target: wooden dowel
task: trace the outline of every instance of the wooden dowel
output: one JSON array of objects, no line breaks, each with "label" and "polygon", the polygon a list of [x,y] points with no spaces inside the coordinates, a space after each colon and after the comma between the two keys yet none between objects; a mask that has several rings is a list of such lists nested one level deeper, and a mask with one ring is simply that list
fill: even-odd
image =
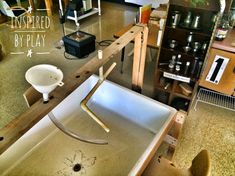
[{"label": "wooden dowel", "polygon": [[80,104],[82,109],[86,112],[87,112],[90,117],[92,117],[92,119],[96,121],[106,132],[109,132],[110,130],[100,118],[90,110],[88,106],[86,105],[87,103],[99,87],[104,81],[114,68],[116,65],[116,63],[114,62],[105,73],[102,79],[100,78],[96,84],[83,100],[82,100]]}]

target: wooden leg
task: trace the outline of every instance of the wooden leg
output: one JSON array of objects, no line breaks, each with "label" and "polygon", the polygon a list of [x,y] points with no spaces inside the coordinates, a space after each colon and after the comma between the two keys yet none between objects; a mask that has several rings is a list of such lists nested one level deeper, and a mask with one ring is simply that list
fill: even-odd
[{"label": "wooden leg", "polygon": [[29,0],[29,4],[32,8],[34,12],[35,10],[35,5],[33,0]]},{"label": "wooden leg", "polygon": [[50,0],[50,5],[52,11],[53,8],[53,0]]},{"label": "wooden leg", "polygon": [[141,91],[143,87],[144,73],[145,68],[146,56],[147,46],[148,32],[148,28],[146,27],[143,32],[143,39],[142,43],[141,56],[139,63],[140,64],[139,67],[139,75],[137,84],[141,89]]},{"label": "wooden leg", "polygon": [[141,55],[141,33],[140,33],[138,34],[137,34],[135,38],[134,51],[133,65],[132,78],[132,89],[139,92],[139,89],[141,93],[141,89],[142,88],[138,87],[138,81],[139,71],[139,67]]},{"label": "wooden leg", "polygon": [[47,8],[47,14],[48,16],[52,16],[52,10],[50,0],[45,0],[46,10]]},{"label": "wooden leg", "polygon": [[67,7],[68,3],[69,0],[64,0],[64,7]]},{"label": "wooden leg", "polygon": [[143,85],[144,72],[146,55],[147,43],[148,32],[148,28],[146,27],[145,27],[143,32],[138,34],[135,38],[134,51],[133,67],[132,78],[132,89],[140,93],[141,93]]}]

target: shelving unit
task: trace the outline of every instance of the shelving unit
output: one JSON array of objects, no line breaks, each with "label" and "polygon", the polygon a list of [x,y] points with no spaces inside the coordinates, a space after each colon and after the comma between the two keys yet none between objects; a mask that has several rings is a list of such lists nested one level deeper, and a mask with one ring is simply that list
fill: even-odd
[{"label": "shelving unit", "polygon": [[[155,71],[154,82],[155,87],[154,96],[157,100],[170,105],[178,109],[189,111],[193,100],[198,88],[198,80],[201,74],[201,72],[206,62],[207,57],[208,53],[208,48],[210,48],[211,42],[214,34],[214,30],[217,20],[212,20],[218,13],[218,9],[215,8],[214,2],[210,1],[211,5],[213,5],[213,8],[200,6],[201,7],[192,7],[186,4],[181,1],[175,0],[170,0],[168,8],[168,14],[161,43],[161,47],[159,49],[158,57]],[[192,88],[192,93],[188,95],[184,92],[183,92],[179,84],[184,82]],[[181,18],[176,26],[172,25],[174,18],[171,18],[176,10],[180,15]],[[191,12],[191,23],[187,28],[184,24],[184,21],[186,18],[189,12]],[[197,28],[191,28],[191,24],[193,23],[193,19],[197,16],[199,16],[199,24]],[[192,43],[194,42],[199,42],[200,46],[198,50],[194,50]],[[171,40],[177,41],[177,46],[173,48],[169,46]],[[190,46],[192,50],[185,52],[183,48],[185,46]],[[190,67],[186,68],[186,62],[190,63]],[[176,65],[180,66],[180,70],[176,70]],[[204,50],[200,49],[203,44],[205,44]],[[167,85],[170,84],[168,88],[164,89],[165,85]],[[189,43],[189,39],[190,34],[192,39]],[[176,59],[172,59],[172,55],[176,57]],[[169,65],[173,63],[173,67]]]}]

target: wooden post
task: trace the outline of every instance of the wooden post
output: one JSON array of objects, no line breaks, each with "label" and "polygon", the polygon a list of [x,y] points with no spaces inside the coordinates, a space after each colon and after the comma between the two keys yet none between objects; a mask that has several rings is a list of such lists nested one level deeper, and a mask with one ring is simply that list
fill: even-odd
[{"label": "wooden post", "polygon": [[146,55],[147,44],[148,34],[148,28],[146,27],[145,26],[144,30],[135,37],[134,50],[133,68],[132,75],[132,89],[138,92],[141,92],[143,87],[143,82],[145,65]]},{"label": "wooden post", "polygon": [[47,10],[47,14],[48,16],[52,16],[52,4],[51,0],[45,0],[45,5]]}]

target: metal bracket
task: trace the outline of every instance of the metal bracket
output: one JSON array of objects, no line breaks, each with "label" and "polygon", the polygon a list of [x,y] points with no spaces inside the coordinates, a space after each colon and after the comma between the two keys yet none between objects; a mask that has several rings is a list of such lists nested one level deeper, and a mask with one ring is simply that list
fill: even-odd
[{"label": "metal bracket", "polygon": [[182,112],[178,112],[175,119],[175,122],[182,125],[183,124],[185,120],[186,114]]},{"label": "metal bracket", "polygon": [[169,135],[166,135],[164,139],[165,142],[173,146],[174,147],[176,147],[178,140],[175,138]]}]

